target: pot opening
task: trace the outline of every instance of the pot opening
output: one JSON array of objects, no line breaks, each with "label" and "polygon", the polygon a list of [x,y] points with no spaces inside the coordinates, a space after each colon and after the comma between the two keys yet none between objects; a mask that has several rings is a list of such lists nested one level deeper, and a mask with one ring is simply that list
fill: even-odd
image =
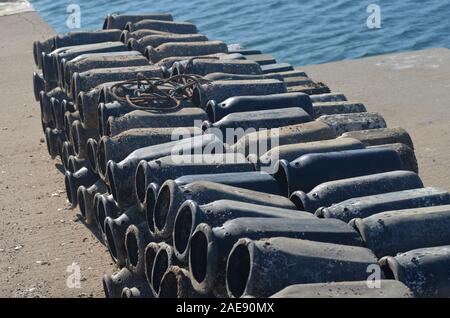
[{"label": "pot opening", "polygon": [[139,164],[137,169],[136,172],[135,182],[136,188],[136,194],[139,201],[139,202],[143,203],[145,202],[146,186],[147,185],[146,178],[146,164]]},{"label": "pot opening", "polygon": [[132,231],[129,231],[126,236],[126,246],[127,254],[129,261],[132,266],[136,267],[138,263],[138,258],[139,252],[138,241],[136,235],[136,230]]},{"label": "pot opening", "polygon": [[229,256],[228,260],[226,277],[227,281],[228,290],[233,296],[238,298],[242,296],[246,288],[247,282],[249,277],[251,264],[251,260],[249,251],[246,245],[242,244],[234,248],[234,249]]},{"label": "pot opening", "polygon": [[160,190],[157,197],[153,213],[154,213],[154,225],[157,230],[163,230],[166,224],[167,215],[169,211],[171,200],[171,193],[170,188],[165,184]]},{"label": "pot opening", "polygon": [[153,187],[148,187],[146,192],[145,209],[145,213],[148,226],[149,230],[153,233],[155,228],[154,223],[154,211],[156,196],[155,192]]},{"label": "pot opening", "polygon": [[206,236],[203,232],[199,231],[194,234],[191,239],[190,249],[190,253],[189,260],[192,274],[194,279],[199,283],[203,282],[206,277],[207,267],[207,260],[208,242]]},{"label": "pot opening", "polygon": [[178,213],[175,220],[174,229],[174,244],[176,249],[178,253],[183,254],[186,250],[188,246],[189,240],[193,231],[192,227],[193,221],[193,213],[191,209],[190,205],[185,205]]}]

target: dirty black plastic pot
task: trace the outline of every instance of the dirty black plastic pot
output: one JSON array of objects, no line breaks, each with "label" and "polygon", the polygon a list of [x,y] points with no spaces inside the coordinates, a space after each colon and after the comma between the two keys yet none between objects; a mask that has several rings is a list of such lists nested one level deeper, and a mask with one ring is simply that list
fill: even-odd
[{"label": "dirty black plastic pot", "polygon": [[336,218],[348,222],[354,218],[365,218],[381,212],[388,211],[409,209],[450,204],[450,194],[446,191],[438,188],[428,187],[423,188],[400,191],[349,199],[326,208],[320,208],[315,212],[316,216],[326,218]]},{"label": "dirty black plastic pot", "polygon": [[112,275],[104,275],[102,281],[103,287],[105,294],[106,298],[121,298],[122,290],[126,287],[132,288],[138,286],[137,288],[144,287],[143,284],[144,283],[140,277],[134,274],[127,269],[123,268],[118,272]]},{"label": "dirty black plastic pot", "polygon": [[56,158],[61,152],[62,143],[63,143],[65,139],[65,135],[64,132],[57,129],[46,128],[45,133],[45,141],[46,139],[47,150],[52,159]]},{"label": "dirty black plastic pot", "polygon": [[79,187],[83,185],[86,186],[90,186],[98,180],[98,176],[85,167],[84,167],[73,173],[69,172],[71,171],[66,171],[64,181],[68,200],[72,208],[74,208],[78,205],[77,198],[77,192]]},{"label": "dirty black plastic pot", "polygon": [[[172,56],[166,57],[153,64],[161,66],[163,70],[166,77],[169,77],[172,72],[173,63],[177,62],[200,58],[203,59],[208,59],[231,60],[242,60],[246,58],[239,54],[215,53],[213,54],[204,55],[196,56]],[[144,54],[149,60],[152,51],[146,50]]]},{"label": "dirty black plastic pot", "polygon": [[83,185],[78,188],[77,195],[77,200],[79,204],[80,212],[84,219],[87,224],[92,224],[96,223],[95,213],[94,198],[96,194],[103,194],[107,192],[107,188],[105,183],[100,179],[89,187]]},{"label": "dirty black plastic pot", "polygon": [[360,233],[365,245],[373,251],[378,257],[389,256],[394,256],[398,253],[403,252],[422,247],[429,247],[445,245],[450,245],[450,234],[448,230],[450,223],[450,205],[446,205],[402,210],[397,210],[380,213],[362,219],[356,218],[349,222]]},{"label": "dirty black plastic pot", "polygon": [[385,148],[379,148],[377,149],[363,149],[349,150],[321,153],[312,153],[303,155],[291,162],[285,160],[281,160],[276,164],[274,177],[277,179],[281,187],[283,195],[289,196],[295,191],[300,190],[304,192],[309,192],[315,187],[325,182],[392,171],[398,170],[402,170],[402,164],[396,151]]},{"label": "dirty black plastic pot", "polygon": [[228,80],[248,80],[269,79],[274,79],[282,81],[285,81],[285,79],[282,75],[276,74],[271,75],[269,74],[261,74],[257,75],[249,74],[235,74],[216,72],[212,72],[214,73],[209,73],[203,77],[205,78],[204,79],[211,81]]},{"label": "dirty black plastic pot", "polygon": [[97,108],[98,118],[98,127],[99,135],[102,136],[106,135],[107,131],[107,125],[109,117],[119,117],[131,112],[136,109],[126,103],[121,103],[117,101],[107,103],[99,103]]},{"label": "dirty black plastic pot", "polygon": [[326,93],[330,93],[330,88],[326,85],[320,82],[317,83],[312,81],[309,81],[296,86],[289,86],[288,88],[288,92],[300,92],[305,93],[309,95],[322,94]]},{"label": "dirty black plastic pot", "polygon": [[97,130],[90,128],[85,128],[82,123],[78,120],[73,122],[71,129],[71,138],[73,142],[74,151],[77,157],[84,159],[87,154],[87,141],[91,138],[96,138],[97,134]]},{"label": "dirty black plastic pot", "polygon": [[415,149],[411,138],[407,131],[402,128],[396,127],[394,128],[385,128],[364,130],[354,131],[347,132],[342,135],[343,138],[348,137],[360,140],[365,146],[371,146],[388,144],[401,143],[406,145],[412,149]]},{"label": "dirty black plastic pot", "polygon": [[[80,169],[84,167],[86,167],[86,161],[85,159],[81,159],[74,155],[69,155],[68,159],[67,160],[67,166],[66,170],[72,173],[74,173]],[[89,171],[93,172],[92,170]]]},{"label": "dirty black plastic pot", "polygon": [[69,61],[63,60],[61,68],[61,73],[59,77],[61,87],[63,87],[70,90],[71,79],[72,79],[74,73],[80,73],[94,69],[105,68],[127,67],[138,66],[144,66],[149,65],[149,61],[139,52],[135,51],[128,51],[124,52],[98,53],[81,55]]},{"label": "dirty black plastic pot", "polygon": [[42,75],[36,72],[33,72],[33,91],[36,102],[40,100],[40,93],[41,91],[45,91],[45,80],[44,80]]},{"label": "dirty black plastic pot", "polygon": [[394,144],[390,144],[373,146],[367,147],[373,149],[380,148],[384,148],[391,149],[397,152],[399,156],[402,163],[402,169],[405,170],[413,171],[414,172],[419,173],[419,171],[418,162],[413,149],[406,145],[401,143],[396,143]]},{"label": "dirty black plastic pot", "polygon": [[120,41],[126,44],[130,39],[134,39],[138,40],[146,36],[151,35],[156,35],[169,36],[174,34],[174,33],[159,31],[152,29],[142,29],[131,32],[127,30],[123,30],[121,35],[120,37]]},{"label": "dirty black plastic pot", "polygon": [[283,80],[288,88],[290,87],[297,86],[313,85],[314,82],[309,78],[307,77],[286,77],[288,78],[284,78]]},{"label": "dirty black plastic pot", "polygon": [[328,102],[343,102],[347,101],[347,99],[345,95],[341,93],[335,93],[337,92],[333,93],[318,94],[310,96],[311,100],[313,103]]},{"label": "dirty black plastic pot", "polygon": [[194,107],[184,107],[175,111],[167,112],[149,112],[141,110],[136,110],[126,114],[123,116],[115,118],[109,117],[106,128],[106,135],[110,136],[114,136],[124,131],[135,128],[147,128],[180,127],[194,126],[198,122],[200,123],[208,118],[204,110]]},{"label": "dirty black plastic pot", "polygon": [[104,42],[99,42],[90,44],[70,46],[63,49],[56,54],[52,55],[54,66],[57,73],[56,75],[56,79],[60,79],[58,77],[61,73],[61,66],[73,59],[81,55],[90,54],[107,53],[124,52],[128,51],[128,47],[117,39],[116,41]]},{"label": "dirty black plastic pot", "polygon": [[139,224],[143,221],[142,214],[139,210],[137,205],[136,205],[129,208],[122,214],[116,218],[106,217],[104,223],[106,242],[108,249],[113,260],[117,265],[117,266],[122,267],[126,265],[126,260],[125,237],[126,232],[129,226],[133,224]]},{"label": "dirty black plastic pot", "polygon": [[144,221],[138,225],[132,224],[127,228],[125,235],[126,264],[127,268],[134,273],[142,277],[145,273],[145,249],[148,243],[152,242],[152,236],[148,230],[147,225]]},{"label": "dirty black plastic pot", "polygon": [[367,279],[367,267],[373,264],[377,264],[377,259],[370,250],[366,248],[296,239],[280,237],[255,241],[248,239],[241,239],[234,245],[227,260],[226,279],[227,292],[230,297],[239,297],[247,295],[255,297],[267,297],[287,286],[294,284],[363,280]]},{"label": "dirty black plastic pot", "polygon": [[[279,195],[280,191],[278,183],[272,176],[263,172],[254,171],[250,172],[222,173],[187,175],[175,179],[174,182],[179,186],[183,186],[190,183],[198,181],[207,181],[245,189],[263,192],[272,194]],[[149,228],[152,233],[155,233],[154,220],[153,216],[154,214],[154,209],[160,187],[156,187],[156,183],[151,183],[147,188],[145,199],[145,208],[147,221]]]},{"label": "dirty black plastic pot", "polygon": [[239,96],[258,95],[278,94],[288,92],[285,83],[281,81],[272,79],[264,79],[262,80],[258,80],[216,81],[195,86],[193,90],[192,101],[194,105],[205,109],[207,104],[210,100],[214,100],[220,103],[231,97]]},{"label": "dirty black plastic pot", "polygon": [[195,291],[192,285],[191,278],[190,274],[188,270],[177,266],[170,266],[167,270],[161,280],[160,285],[159,298],[194,298],[209,297],[212,295],[202,295]]},{"label": "dirty black plastic pot", "polygon": [[214,123],[207,121],[203,122],[202,129],[207,133],[216,133],[224,137],[227,143],[232,144],[236,142],[246,134],[265,129],[277,128],[283,126],[299,124],[312,121],[309,114],[301,108],[297,107],[290,107],[292,108],[287,108],[238,112],[229,114]]},{"label": "dirty black plastic pot", "polygon": [[58,86],[57,77],[58,76],[57,71],[58,71],[57,67],[57,63],[56,56],[70,49],[72,47],[66,47],[64,48],[60,48],[53,51],[49,53],[42,53],[41,55],[42,75],[45,82],[45,91],[48,92],[52,90]]},{"label": "dirty black plastic pot", "polygon": [[275,173],[274,169],[278,160],[285,160],[290,162],[304,155],[314,153],[324,153],[349,150],[362,149],[364,148],[363,144],[358,140],[350,138],[339,138],[337,139],[323,140],[311,142],[299,143],[284,145],[273,148],[259,157],[253,154],[248,156],[248,160],[254,164],[257,170],[263,169],[268,172]]},{"label": "dirty black plastic pot", "polygon": [[112,195],[106,193],[104,194],[96,194],[94,198],[95,216],[95,220],[99,229],[102,234],[105,234],[105,220],[108,216],[109,218],[114,219],[121,215],[125,211],[119,208],[114,200]]},{"label": "dirty black plastic pot", "polygon": [[423,297],[448,298],[450,295],[450,245],[437,247],[421,248],[396,255],[395,257],[390,256],[384,257],[380,260],[380,264],[383,271],[387,278],[396,279],[408,286],[414,293],[416,297]]},{"label": "dirty black plastic pot", "polygon": [[261,68],[263,72],[263,74],[276,73],[291,71],[295,70],[294,69],[293,66],[287,63],[278,63],[276,64],[262,65]]},{"label": "dirty black plastic pot", "polygon": [[51,118],[51,120],[54,124],[55,128],[62,131],[65,129],[64,122],[64,116],[65,112],[64,107],[63,105],[64,101],[60,101],[57,99],[52,97],[50,100]]},{"label": "dirty black plastic pot", "polygon": [[61,146],[61,150],[60,157],[65,170],[69,170],[69,160],[70,156],[74,156],[75,155],[74,150],[72,144],[68,141],[64,141]]},{"label": "dirty black plastic pot", "polygon": [[[80,114],[80,118],[82,122],[86,127],[90,128],[94,128],[99,130],[100,122],[99,116],[100,116],[99,108],[100,100],[102,96],[103,89],[109,88],[119,82],[111,82],[109,83],[103,83],[90,90],[87,92],[80,92],[76,100],[76,106]],[[131,107],[128,107],[130,112],[135,109]]]},{"label": "dirty black plastic pot", "polygon": [[[282,217],[267,218],[262,215],[251,219],[246,217],[233,219],[217,227],[207,222],[198,225],[190,241],[189,266],[193,281],[194,288],[200,292],[205,292],[213,290],[215,295],[221,297],[226,297],[226,282],[225,275],[227,258],[234,245],[239,239],[244,238],[255,240],[271,237],[281,237],[302,239],[314,241],[355,246],[363,246],[359,234],[346,223],[341,221],[325,222],[316,218],[291,218],[287,219]],[[315,267],[318,272],[323,269]]]},{"label": "dirty black plastic pot", "polygon": [[245,172],[254,171],[253,165],[242,156],[235,154],[227,153],[211,154],[178,155],[172,155],[164,157],[151,161],[141,161],[136,169],[135,184],[135,190],[138,200],[143,204],[145,197],[145,192],[149,184],[153,182],[161,184],[170,179],[175,179],[183,175],[196,174],[226,173],[237,172]]},{"label": "dirty black plastic pot", "polygon": [[179,264],[176,259],[172,246],[166,243],[160,243],[159,247],[154,259],[151,276],[151,284],[154,291],[159,295],[161,281],[165,273],[171,266]]},{"label": "dirty black plastic pot", "polygon": [[139,39],[131,38],[126,42],[130,50],[134,50],[145,54],[146,47],[150,46],[155,48],[162,44],[175,42],[179,43],[192,42],[199,42],[208,41],[208,39],[205,35],[199,34],[178,34],[173,33],[165,35],[157,34],[144,36]]},{"label": "dirty black plastic pot", "polygon": [[[118,163],[111,161],[107,164],[106,180],[109,182],[112,194],[121,207],[127,207],[135,202],[136,195],[135,190],[135,183],[136,169],[140,161],[145,160],[149,161],[169,155],[173,153],[201,153],[206,149],[223,149],[223,144],[215,135],[204,135],[200,136],[142,148],[138,149],[131,153],[124,159]],[[146,184],[142,184],[144,193]]]},{"label": "dirty black plastic pot", "polygon": [[273,194],[280,195],[280,188],[278,182],[269,173],[258,171],[253,171],[249,172],[220,173],[185,175],[174,180],[177,185],[181,186],[198,181],[208,181],[240,188]]},{"label": "dirty black plastic pot", "polygon": [[210,121],[215,122],[220,120],[227,115],[231,113],[273,109],[282,108],[298,107],[303,109],[311,116],[313,116],[313,110],[311,101],[308,95],[301,93],[284,93],[280,94],[276,94],[257,96],[245,96],[231,97],[218,104],[215,100],[210,100],[207,104],[206,110]]},{"label": "dirty black plastic pot", "polygon": [[59,34],[51,37],[44,41],[35,41],[33,45],[33,54],[35,61],[39,68],[42,68],[41,61],[42,52],[48,54],[54,50],[59,48],[79,45],[92,44],[103,42],[118,41],[121,34],[121,30],[114,29],[110,30],[82,31],[72,32],[63,34]]},{"label": "dirty black plastic pot", "polygon": [[271,296],[270,298],[363,298],[367,299],[378,298],[413,298],[413,292],[401,282],[391,279],[384,279],[378,281],[380,285],[375,288],[368,285],[368,281],[336,282],[308,284],[302,284],[292,285],[285,288]]},{"label": "dirty black plastic pot", "polygon": [[66,139],[73,143],[71,127],[75,121],[80,121],[79,111],[71,112],[66,111],[64,114],[63,121],[63,125],[64,129],[63,130],[65,134]]},{"label": "dirty black plastic pot", "polygon": [[227,45],[221,41],[201,41],[199,42],[186,42],[182,43],[172,42],[162,44],[155,48],[151,46],[146,47],[144,54],[152,63],[156,63],[165,58],[173,56],[184,56],[194,57],[198,56],[214,54],[219,53],[228,53]]},{"label": "dirty black plastic pot", "polygon": [[63,47],[84,45],[89,44],[94,44],[103,42],[107,42],[118,41],[120,36],[121,32],[118,28],[113,28],[110,30],[80,31],[72,32],[65,33],[54,36],[54,47],[55,49]]},{"label": "dirty black plastic pot", "polygon": [[70,90],[72,98],[75,100],[81,91],[87,91],[103,83],[136,79],[137,75],[139,73],[148,78],[163,78],[163,72],[159,66],[151,65],[146,66],[135,66],[127,67],[107,68],[95,69],[79,73],[74,73],[71,82],[71,86]]},{"label": "dirty black plastic pot", "polygon": [[317,119],[325,123],[335,130],[337,135],[341,135],[346,132],[350,131],[365,130],[369,129],[386,128],[386,123],[383,117],[376,113],[365,112],[363,113],[343,114],[331,115],[323,115]]},{"label": "dirty black plastic pot", "polygon": [[174,221],[173,238],[175,253],[178,259],[182,262],[187,262],[191,237],[198,224],[205,223],[212,227],[220,226],[229,220],[243,217],[250,218],[298,218],[302,219],[309,218],[317,218],[310,213],[294,210],[253,204],[244,202],[228,200],[220,200],[201,205],[196,202],[191,200],[187,200],[182,204],[177,213]]},{"label": "dirty black plastic pot", "polygon": [[[284,78],[299,77],[308,77],[306,73],[304,71],[296,69],[292,70],[281,72],[267,73],[265,74],[269,76],[276,75],[280,75],[284,77]],[[231,50],[230,52],[232,52]]]},{"label": "dirty black plastic pot", "polygon": [[125,29],[131,32],[142,29],[149,29],[171,33],[182,34],[193,34],[197,33],[197,29],[195,25],[189,22],[175,21],[165,21],[153,19],[145,19],[137,21],[134,24],[132,21],[126,24]]},{"label": "dirty black plastic pot", "polygon": [[199,75],[204,76],[211,73],[218,72],[234,74],[238,74],[259,75],[263,73],[259,64],[253,61],[249,60],[230,60],[208,59],[191,59],[186,61],[175,62],[172,67],[172,76],[182,74],[195,74]]},{"label": "dirty black plastic pot", "polygon": [[295,205],[288,199],[284,197],[267,193],[250,190],[207,181],[197,181],[183,186],[179,186],[172,180],[167,180],[161,187],[156,200],[154,211],[155,237],[163,239],[170,237],[172,235],[175,218],[178,211],[182,204],[187,200],[192,200],[200,205],[223,199],[238,201],[286,209],[295,209]]},{"label": "dirty black plastic pot", "polygon": [[394,171],[370,175],[339,180],[322,183],[313,189],[308,193],[301,191],[295,191],[290,197],[299,210],[305,210],[314,213],[320,207],[328,207],[346,200],[353,198],[398,191],[412,189],[423,188],[423,184],[419,176],[415,173],[408,171]]},{"label": "dirty black plastic pot", "polygon": [[104,136],[100,139],[98,149],[98,156],[99,174],[105,176],[106,173],[107,163],[111,160],[115,162],[119,162],[132,152],[137,149],[178,140],[179,139],[191,138],[195,135],[201,135],[202,132],[200,128],[194,127],[178,127],[176,128],[139,128],[127,130],[113,137]]},{"label": "dirty black plastic pot", "polygon": [[42,53],[47,54],[54,50],[54,36],[53,36],[41,41],[34,41],[33,44],[33,55],[34,61],[36,65],[39,69],[42,69]]},{"label": "dirty black plastic pot", "polygon": [[41,119],[44,124],[51,128],[55,128],[55,123],[53,118],[52,111],[51,99],[53,98],[61,102],[62,101],[68,98],[64,91],[58,87],[46,93],[43,91],[40,92],[39,98],[41,115]]},{"label": "dirty black plastic pot", "polygon": [[367,112],[366,107],[361,103],[339,102],[316,102],[313,106],[314,110],[315,118],[317,118],[323,115],[331,115],[351,113],[358,113]]},{"label": "dirty black plastic pot", "polygon": [[[154,208],[157,196],[160,189],[160,185],[156,183],[150,183],[147,187],[144,204],[139,202],[139,203],[144,211],[148,229],[152,234],[155,232],[153,216]],[[154,237],[153,236],[154,241],[159,241],[159,239]]]},{"label": "dirty black plastic pot", "polygon": [[323,122],[317,121],[313,121],[307,123],[282,127],[265,131],[260,131],[248,134],[244,136],[233,145],[231,147],[231,151],[241,153],[245,155],[254,154],[261,155],[273,148],[283,145],[332,139],[336,138],[335,130]]},{"label": "dirty black plastic pot", "polygon": [[84,54],[118,52],[123,52],[128,51],[128,47],[124,44],[120,42],[102,42],[100,43],[88,44],[84,45],[65,47],[54,51],[49,54],[43,54],[42,58],[43,62],[43,75],[47,85],[58,85],[59,81],[59,74],[61,74],[60,68],[63,60],[68,61]]},{"label": "dirty black plastic pot", "polygon": [[86,145],[86,156],[85,161],[86,159],[86,166],[92,171],[98,174],[97,161],[97,154],[98,144],[95,138],[89,138]]},{"label": "dirty black plastic pot", "polygon": [[119,29],[123,30],[128,22],[132,23],[147,19],[157,20],[164,21],[173,21],[173,16],[169,13],[150,13],[128,14],[118,14],[114,13],[112,14],[108,14],[105,19],[103,25],[103,29]]}]

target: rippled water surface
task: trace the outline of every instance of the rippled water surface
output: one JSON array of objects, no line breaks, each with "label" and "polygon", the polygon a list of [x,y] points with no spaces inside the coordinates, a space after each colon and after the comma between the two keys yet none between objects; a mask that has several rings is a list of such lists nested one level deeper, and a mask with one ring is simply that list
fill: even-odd
[{"label": "rippled water surface", "polygon": [[[68,4],[78,4],[81,9],[81,25],[83,29],[101,28],[104,16],[111,12],[171,12],[177,20],[183,20],[195,23],[201,32],[208,35],[210,39],[219,39],[229,43],[238,43],[249,48],[258,48],[273,55],[280,61],[289,62],[295,65],[313,64],[339,60],[357,58],[385,53],[436,47],[450,47],[450,0],[385,0],[381,1],[321,0],[196,0],[185,1],[175,0],[146,0],[134,1],[112,0],[86,0],[72,1],[50,0],[30,0],[33,5],[50,25],[58,32],[68,32],[66,21],[69,14],[66,12]],[[370,14],[366,12],[367,6],[373,3],[381,7],[381,29],[368,29],[366,21]]]}]

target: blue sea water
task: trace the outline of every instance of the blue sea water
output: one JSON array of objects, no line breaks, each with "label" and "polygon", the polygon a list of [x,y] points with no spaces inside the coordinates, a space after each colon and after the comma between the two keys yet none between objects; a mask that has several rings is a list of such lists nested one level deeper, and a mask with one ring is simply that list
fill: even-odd
[{"label": "blue sea water", "polygon": [[[69,32],[66,22],[69,15],[66,8],[70,4],[79,4],[81,11],[81,29],[92,29],[101,28],[104,16],[112,12],[171,12],[177,20],[189,21],[196,24],[200,31],[212,39],[220,39],[229,44],[238,43],[247,48],[257,48],[273,55],[281,62],[288,62],[294,65],[304,65],[364,57],[386,53],[437,47],[450,47],[450,0],[370,0],[366,1],[352,0],[194,0],[187,1],[175,0],[77,0],[66,1],[58,0],[30,0],[34,7],[49,24],[58,32]],[[369,4],[376,4],[380,7],[381,29],[368,29],[366,21],[370,14],[366,11]]]}]

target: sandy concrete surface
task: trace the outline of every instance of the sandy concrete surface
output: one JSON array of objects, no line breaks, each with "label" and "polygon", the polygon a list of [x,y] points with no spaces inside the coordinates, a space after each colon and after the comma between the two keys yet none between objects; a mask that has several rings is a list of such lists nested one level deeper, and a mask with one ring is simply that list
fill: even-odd
[{"label": "sandy concrete surface", "polygon": [[364,103],[368,111],[378,112],[383,115],[390,127],[400,126],[406,129],[411,135],[414,142],[416,154],[419,162],[420,175],[427,186],[438,186],[450,191],[450,49],[431,49],[427,50],[385,55],[355,60],[309,66],[304,68],[308,75],[316,81],[327,83],[333,92],[343,92],[349,100]]},{"label": "sandy concrete surface", "polygon": [[[60,168],[59,162],[50,159],[46,149],[41,128],[39,107],[32,94],[32,72],[36,69],[32,56],[32,41],[39,39],[44,39],[53,32],[34,12],[0,17],[0,35],[2,39],[0,53],[0,86],[1,90],[0,109],[0,203],[1,210],[0,227],[0,297],[76,297],[103,296],[101,277],[106,272],[111,272],[114,268],[107,250],[94,236],[77,217],[77,211],[67,210],[62,173],[56,168]],[[66,281],[73,272],[66,272],[68,266],[75,262],[79,264],[81,272],[81,288],[67,288]]]},{"label": "sandy concrete surface", "polygon": [[[53,32],[34,12],[0,17],[0,37],[7,40],[1,42],[0,59],[0,85],[1,89],[0,110],[0,205],[1,209],[0,232],[0,297],[102,297],[101,276],[114,270],[114,266],[105,248],[78,218],[77,211],[68,210],[64,190],[60,162],[49,159],[40,125],[38,103],[33,99],[31,75],[35,67],[32,57],[32,41],[46,37]],[[448,157],[450,147],[450,107],[448,107],[450,82],[450,50],[439,49],[386,56],[306,67],[307,72],[314,80],[325,82],[334,91],[342,91],[352,100],[365,103],[370,111],[378,111],[384,115],[390,126],[402,126],[412,133],[421,167],[421,175],[428,185],[435,185],[450,189],[450,173]],[[76,262],[81,268],[81,288],[68,288],[66,282],[70,275],[66,268]]]}]

